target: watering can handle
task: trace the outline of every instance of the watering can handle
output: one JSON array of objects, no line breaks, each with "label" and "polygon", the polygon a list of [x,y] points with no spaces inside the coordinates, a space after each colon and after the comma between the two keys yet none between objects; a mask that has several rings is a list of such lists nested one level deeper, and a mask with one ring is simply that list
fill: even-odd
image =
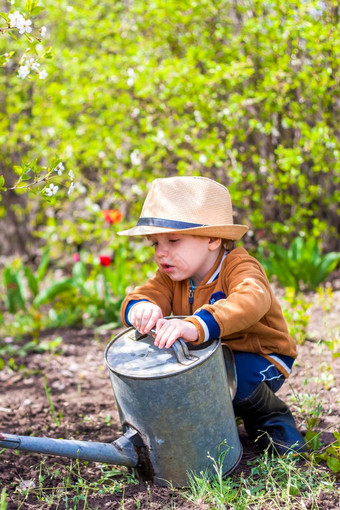
[{"label": "watering can handle", "polygon": [[179,338],[172,344],[172,348],[175,352],[177,360],[180,364],[186,365],[190,365],[194,363],[198,360],[200,359],[200,358],[190,353],[188,348],[187,345],[182,338]]},{"label": "watering can handle", "polygon": [[[199,360],[199,357],[195,356],[190,353],[188,348],[187,345],[182,338],[178,338],[171,346],[175,353],[178,363],[185,365],[190,365]],[[151,329],[150,332],[154,334],[156,333],[156,329]]]}]

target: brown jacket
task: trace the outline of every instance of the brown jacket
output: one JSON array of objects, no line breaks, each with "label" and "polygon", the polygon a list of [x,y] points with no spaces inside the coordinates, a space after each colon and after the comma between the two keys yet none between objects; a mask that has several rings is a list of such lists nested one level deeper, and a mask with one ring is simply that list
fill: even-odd
[{"label": "brown jacket", "polygon": [[[189,301],[190,282],[186,280],[177,282],[158,270],[153,278],[127,295],[122,304],[122,318],[126,325],[125,311],[129,301],[145,299],[160,306],[164,316],[174,315],[187,316],[185,320],[192,322],[197,327],[199,334],[198,344],[211,338],[220,337],[232,350],[257,353],[263,356],[275,365],[287,378],[289,374],[278,358],[274,359],[276,353],[296,358],[296,343],[290,336],[279,304],[273,293],[263,268],[257,260],[251,256],[242,248],[236,248],[229,253],[222,262],[223,250],[214,266],[199,285],[194,289],[193,308],[191,312]],[[217,278],[213,279],[217,272]]]}]

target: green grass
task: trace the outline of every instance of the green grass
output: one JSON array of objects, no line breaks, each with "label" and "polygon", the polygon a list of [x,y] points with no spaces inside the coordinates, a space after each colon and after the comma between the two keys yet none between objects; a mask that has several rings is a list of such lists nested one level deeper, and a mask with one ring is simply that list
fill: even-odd
[{"label": "green grass", "polygon": [[281,510],[304,510],[308,509],[315,510],[319,508],[318,500],[321,493],[332,493],[336,491],[335,477],[325,467],[313,465],[311,461],[294,457],[293,453],[284,458],[273,457],[266,452],[264,454],[249,464],[250,473],[234,474],[223,480],[219,474],[220,465],[215,461],[216,477],[210,482],[205,474],[191,477],[190,488],[184,493],[184,497],[190,501],[207,504],[210,510],[216,510],[229,508],[234,510],[263,509],[267,508]]},{"label": "green grass", "polygon": [[[336,478],[326,466],[314,463],[312,454],[306,459],[292,453],[283,458],[273,456],[266,452],[248,464],[246,472],[235,473],[224,479],[221,472],[222,461],[212,460],[215,471],[215,477],[209,480],[205,473],[190,476],[190,486],[185,489],[171,489],[171,509],[181,508],[179,497],[183,498],[183,506],[187,500],[200,509],[204,503],[209,510],[267,510],[268,508],[278,510],[316,510],[320,508],[319,501],[321,495],[338,493],[340,499],[340,492],[336,485]],[[124,468],[114,468],[110,466],[100,466],[100,472],[86,463],[71,461],[67,466],[56,463],[48,466],[44,457],[40,464],[40,468],[34,480],[21,481],[20,486],[16,483],[17,509],[22,510],[26,507],[28,500],[32,503],[32,498],[39,503],[54,508],[94,510],[101,501],[97,499],[94,507],[90,500],[97,495],[120,495],[120,509],[125,509],[125,502],[128,498],[129,486],[138,484],[137,479]],[[136,509],[140,503],[140,508],[153,508],[152,486],[147,485],[147,489],[141,487],[141,501],[136,498]],[[0,510],[7,510],[7,496],[5,488],[1,496]],[[157,495],[154,502],[159,501]]]},{"label": "green grass", "polygon": [[[100,474],[96,473],[97,476],[93,476],[93,469],[89,467],[88,472],[90,480],[85,476],[87,463],[79,463],[79,461],[72,461],[66,466],[61,464],[55,463],[52,467],[47,465],[44,458],[40,464],[39,473],[35,480],[30,480],[20,484],[16,489],[17,497],[17,510],[24,510],[26,506],[28,498],[33,496],[36,501],[56,508],[92,510],[92,506],[89,506],[88,497],[98,494],[120,494],[124,495],[125,487],[131,484],[138,484],[137,479],[124,468],[117,468],[105,465],[100,466]],[[5,503],[6,501],[6,491],[3,495]],[[1,506],[0,510],[4,510],[7,508]]]}]

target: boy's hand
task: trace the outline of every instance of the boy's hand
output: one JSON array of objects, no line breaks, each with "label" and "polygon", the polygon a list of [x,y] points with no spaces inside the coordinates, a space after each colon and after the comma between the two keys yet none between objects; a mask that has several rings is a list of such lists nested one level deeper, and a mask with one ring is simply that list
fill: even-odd
[{"label": "boy's hand", "polygon": [[168,320],[162,318],[157,321],[156,328],[156,335],[154,345],[160,348],[170,348],[175,341],[179,338],[181,338],[186,342],[192,342],[198,339],[199,334],[197,329],[194,324],[188,322],[181,319],[172,319]]},{"label": "boy's hand", "polygon": [[152,303],[145,301],[135,304],[131,309],[129,315],[129,320],[135,329],[142,334],[148,334],[150,331],[156,324],[159,319],[163,318],[163,314],[160,307]]}]

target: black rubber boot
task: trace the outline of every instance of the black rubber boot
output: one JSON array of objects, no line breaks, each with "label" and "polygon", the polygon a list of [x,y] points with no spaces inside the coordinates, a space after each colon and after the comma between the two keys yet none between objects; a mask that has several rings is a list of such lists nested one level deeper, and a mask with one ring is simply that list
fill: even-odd
[{"label": "black rubber boot", "polygon": [[258,442],[260,448],[264,449],[269,446],[273,451],[279,455],[284,455],[290,451],[301,452],[308,451],[304,440],[296,427],[294,419],[287,405],[275,395],[265,382],[261,382],[250,397],[234,405],[235,415],[241,417],[244,423],[245,428],[251,439]]}]

